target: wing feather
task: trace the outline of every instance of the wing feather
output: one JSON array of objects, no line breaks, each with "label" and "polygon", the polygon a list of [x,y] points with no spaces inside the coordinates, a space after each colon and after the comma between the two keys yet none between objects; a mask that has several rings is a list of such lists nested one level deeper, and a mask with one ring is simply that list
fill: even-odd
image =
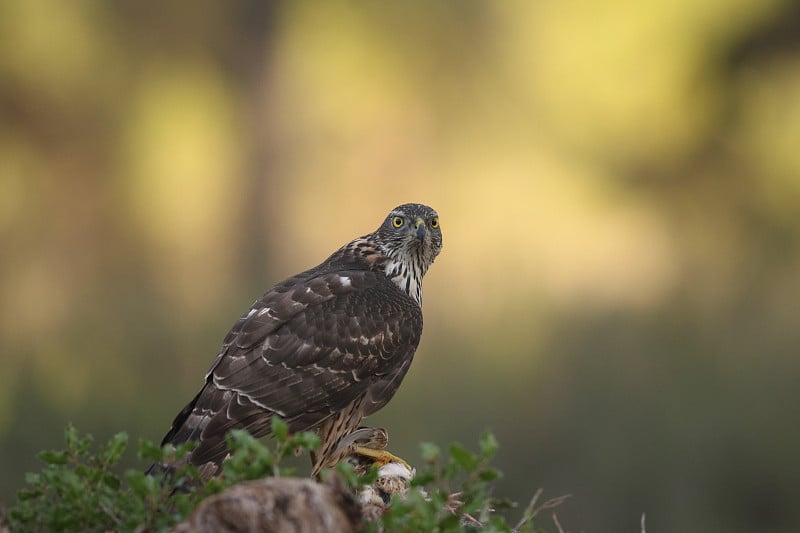
[{"label": "wing feather", "polygon": [[196,464],[221,461],[226,452],[224,436],[231,428],[245,428],[257,437],[269,433],[271,414],[277,414],[289,422],[292,432],[314,428],[359,398],[369,396],[372,413],[388,401],[407,370],[420,339],[423,318],[418,305],[394,285],[383,273],[366,270],[344,270],[308,275],[310,271],[280,283],[255,302],[249,311],[239,319],[224,340],[222,348],[207,374],[204,388],[176,419],[164,442],[177,443],[198,438],[200,443],[190,459]]}]

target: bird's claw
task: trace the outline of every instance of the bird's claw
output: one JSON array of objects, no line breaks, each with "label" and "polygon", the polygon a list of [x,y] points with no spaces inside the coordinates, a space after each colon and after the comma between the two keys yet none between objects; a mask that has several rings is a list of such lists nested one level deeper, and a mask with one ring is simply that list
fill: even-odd
[{"label": "bird's claw", "polygon": [[354,454],[371,459],[374,463],[381,467],[389,463],[399,463],[405,466],[411,472],[411,466],[404,460],[385,450],[378,450],[369,448],[362,446],[356,446]]}]

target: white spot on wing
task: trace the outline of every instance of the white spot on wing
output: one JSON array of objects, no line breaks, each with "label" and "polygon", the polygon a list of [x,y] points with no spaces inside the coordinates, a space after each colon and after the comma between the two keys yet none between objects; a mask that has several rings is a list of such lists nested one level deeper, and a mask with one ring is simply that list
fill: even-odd
[{"label": "white spot on wing", "polygon": [[345,276],[340,276],[339,278],[340,284],[341,282],[342,287],[350,287],[352,286],[350,277]]}]

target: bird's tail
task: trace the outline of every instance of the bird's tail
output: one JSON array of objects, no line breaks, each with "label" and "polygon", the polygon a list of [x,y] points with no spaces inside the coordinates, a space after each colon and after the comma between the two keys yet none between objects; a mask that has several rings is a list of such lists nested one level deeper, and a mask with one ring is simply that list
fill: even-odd
[{"label": "bird's tail", "polygon": [[[168,444],[176,446],[192,440],[198,444],[184,460],[197,467],[205,478],[217,475],[221,469],[221,465],[230,452],[225,436],[231,429],[244,429],[257,438],[270,433],[272,413],[233,391],[219,389],[212,383],[207,382],[201,391],[183,409],[175,418],[171,428],[162,441],[161,446]],[[147,472],[154,474],[164,471],[174,470],[178,465],[162,464],[152,465]]]},{"label": "bird's tail", "polygon": [[[161,448],[168,444],[175,446],[194,440],[199,440],[201,433],[202,425],[197,423],[191,424],[189,420],[205,388],[205,386],[181,411],[176,417],[173,422],[170,429],[161,441]],[[184,457],[182,461],[175,463],[160,462],[152,464],[145,472],[146,475],[162,475],[169,476],[180,466],[191,460],[191,451],[188,456]]]}]

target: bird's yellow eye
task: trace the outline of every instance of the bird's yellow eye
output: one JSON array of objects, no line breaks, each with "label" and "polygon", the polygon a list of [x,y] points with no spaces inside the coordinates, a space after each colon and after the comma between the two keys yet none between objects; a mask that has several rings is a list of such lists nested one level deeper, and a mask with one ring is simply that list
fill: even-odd
[{"label": "bird's yellow eye", "polygon": [[392,223],[395,228],[399,228],[403,226],[404,222],[404,218],[400,216],[396,216],[392,218]]},{"label": "bird's yellow eye", "polygon": [[438,217],[434,217],[430,220],[429,224],[431,228],[435,229],[439,227],[439,221]]}]

